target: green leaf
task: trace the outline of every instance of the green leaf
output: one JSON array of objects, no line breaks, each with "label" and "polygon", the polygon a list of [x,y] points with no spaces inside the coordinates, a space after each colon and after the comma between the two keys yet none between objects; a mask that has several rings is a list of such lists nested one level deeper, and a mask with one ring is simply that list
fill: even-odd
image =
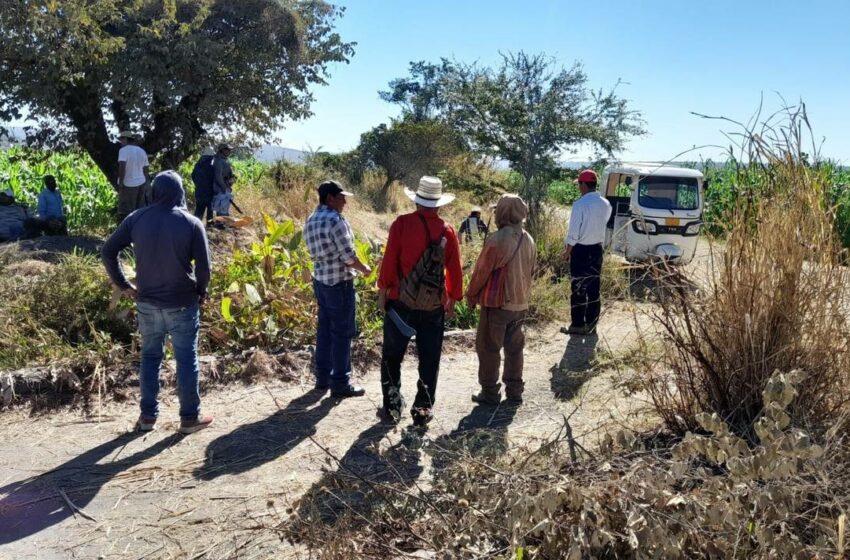
[{"label": "green leaf", "polygon": [[288,244],[287,247],[290,251],[295,251],[300,245],[303,239],[303,230],[299,230],[293,235]]},{"label": "green leaf", "polygon": [[246,283],[244,288],[247,297],[250,302],[255,305],[258,305],[263,301],[258,291],[254,285]]},{"label": "green leaf", "polygon": [[226,322],[234,322],[234,319],[232,315],[231,310],[232,299],[229,297],[223,297],[221,303],[221,311],[222,315]]}]

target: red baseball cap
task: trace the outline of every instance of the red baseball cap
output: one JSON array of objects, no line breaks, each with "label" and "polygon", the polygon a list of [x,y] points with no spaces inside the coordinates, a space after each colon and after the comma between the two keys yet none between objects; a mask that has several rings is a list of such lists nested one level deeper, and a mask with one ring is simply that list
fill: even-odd
[{"label": "red baseball cap", "polygon": [[593,170],[587,169],[582,171],[581,171],[576,180],[576,182],[594,183],[598,182],[598,178],[596,173]]}]

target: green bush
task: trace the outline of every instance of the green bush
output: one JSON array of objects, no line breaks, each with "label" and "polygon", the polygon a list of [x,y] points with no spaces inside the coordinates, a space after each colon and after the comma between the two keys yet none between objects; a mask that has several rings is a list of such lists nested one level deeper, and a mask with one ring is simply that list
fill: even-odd
[{"label": "green bush", "polygon": [[577,185],[575,183],[562,180],[551,182],[548,189],[548,199],[552,202],[564,205],[572,205],[581,195]]},{"label": "green bush", "polygon": [[52,330],[59,334],[62,340],[72,344],[79,344],[93,341],[99,333],[105,333],[117,341],[128,342],[135,326],[117,316],[110,306],[112,290],[100,261],[95,256],[71,254],[36,280],[22,301],[24,314],[39,325]]}]

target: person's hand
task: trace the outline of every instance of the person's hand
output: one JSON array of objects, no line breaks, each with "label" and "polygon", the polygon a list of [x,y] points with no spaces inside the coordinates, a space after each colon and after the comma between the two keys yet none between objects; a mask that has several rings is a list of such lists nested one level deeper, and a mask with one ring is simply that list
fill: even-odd
[{"label": "person's hand", "polygon": [[468,306],[471,310],[475,310],[477,303],[476,298],[472,295],[467,293],[466,297],[466,301]]},{"label": "person's hand", "polygon": [[362,266],[361,271],[362,272],[364,276],[370,276],[372,272],[372,268],[368,266],[365,262]]},{"label": "person's hand", "polygon": [[199,308],[199,313],[203,313],[204,310],[207,302],[207,298],[206,295],[200,295],[199,298],[198,304]]},{"label": "person's hand", "polygon": [[378,293],[378,308],[381,314],[384,314],[386,311],[386,299],[387,293],[386,289],[381,289]]},{"label": "person's hand", "polygon": [[563,254],[565,260],[569,260],[571,256],[572,248],[572,246],[566,245]]},{"label": "person's hand", "polygon": [[137,299],[138,295],[136,288],[132,287],[128,288],[126,288],[121,290],[123,295],[128,298],[135,301]]},{"label": "person's hand", "polygon": [[452,319],[455,314],[455,309],[456,301],[451,298],[448,298],[445,305],[444,304],[444,309],[445,315],[447,319]]}]

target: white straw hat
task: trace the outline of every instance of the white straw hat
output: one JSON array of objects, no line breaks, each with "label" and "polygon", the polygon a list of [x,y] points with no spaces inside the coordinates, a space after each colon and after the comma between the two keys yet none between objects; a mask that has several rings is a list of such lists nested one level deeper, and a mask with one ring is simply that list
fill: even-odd
[{"label": "white straw hat", "polygon": [[434,208],[443,206],[450,203],[455,199],[455,195],[451,194],[442,194],[443,184],[439,178],[430,176],[423,176],[420,180],[416,193],[409,189],[405,189],[405,193],[412,201],[421,206]]}]

